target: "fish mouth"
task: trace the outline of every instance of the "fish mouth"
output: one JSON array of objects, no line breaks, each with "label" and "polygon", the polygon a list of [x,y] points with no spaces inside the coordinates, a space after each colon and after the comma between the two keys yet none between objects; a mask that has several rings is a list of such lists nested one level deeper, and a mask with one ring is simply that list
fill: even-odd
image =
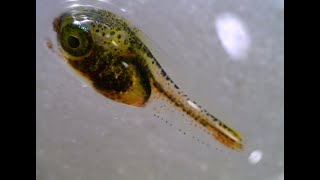
[{"label": "fish mouth", "polygon": [[57,17],[56,17],[53,22],[53,30],[58,33],[60,28],[60,24],[61,16]]}]

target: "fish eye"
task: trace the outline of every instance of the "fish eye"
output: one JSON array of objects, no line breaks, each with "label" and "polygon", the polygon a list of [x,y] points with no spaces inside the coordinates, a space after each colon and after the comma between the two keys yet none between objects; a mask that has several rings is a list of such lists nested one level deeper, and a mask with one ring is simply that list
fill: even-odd
[{"label": "fish eye", "polygon": [[78,38],[73,36],[69,36],[67,40],[68,45],[72,48],[76,48],[79,47],[80,43],[79,39]]},{"label": "fish eye", "polygon": [[93,46],[93,42],[91,34],[89,30],[86,26],[85,24],[76,24],[70,23],[63,26],[59,34],[59,42],[65,52],[74,57],[81,57],[86,55],[89,53]]}]

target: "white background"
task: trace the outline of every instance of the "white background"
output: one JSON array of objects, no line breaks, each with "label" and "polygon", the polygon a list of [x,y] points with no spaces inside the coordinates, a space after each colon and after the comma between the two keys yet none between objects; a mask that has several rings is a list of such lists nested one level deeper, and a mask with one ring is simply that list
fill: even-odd
[{"label": "white background", "polygon": [[[284,152],[283,138],[284,118],[284,74],[283,35],[284,31],[283,18],[283,0],[257,0],[253,1],[245,0],[181,0],[177,1],[167,0],[147,0],[83,1],[37,0],[37,80],[36,132],[37,136],[37,180],[44,180],[190,180],[283,180]],[[144,108],[136,108],[116,103],[99,95],[78,76],[73,73],[56,51],[56,41],[52,27],[52,19],[74,4],[88,4],[118,13],[142,30],[150,39],[153,44],[152,49],[159,62],[178,86],[199,104],[213,114],[226,122],[241,133],[245,142],[245,150],[241,152],[230,151],[193,126],[189,125],[179,111],[166,103],[155,101]],[[167,106],[159,113],[160,118],[154,117],[155,112],[154,107]],[[54,52],[46,47],[48,38],[53,42]]]}]

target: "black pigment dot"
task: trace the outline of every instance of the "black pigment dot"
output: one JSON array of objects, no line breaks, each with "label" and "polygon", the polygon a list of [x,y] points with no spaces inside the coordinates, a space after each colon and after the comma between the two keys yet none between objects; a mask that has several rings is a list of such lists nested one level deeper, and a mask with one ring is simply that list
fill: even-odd
[{"label": "black pigment dot", "polygon": [[105,33],[103,31],[102,36],[105,36]]},{"label": "black pigment dot", "polygon": [[120,33],[117,37],[119,40],[121,37]]},{"label": "black pigment dot", "polygon": [[96,32],[99,32],[99,29],[97,29]]}]

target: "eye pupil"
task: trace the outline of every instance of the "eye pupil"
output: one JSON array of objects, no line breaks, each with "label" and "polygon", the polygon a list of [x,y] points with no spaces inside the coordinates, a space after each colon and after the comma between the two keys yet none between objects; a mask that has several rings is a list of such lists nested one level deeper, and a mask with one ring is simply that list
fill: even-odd
[{"label": "eye pupil", "polygon": [[79,39],[73,36],[69,36],[67,40],[68,44],[71,48],[75,48],[79,47],[80,43]]}]

